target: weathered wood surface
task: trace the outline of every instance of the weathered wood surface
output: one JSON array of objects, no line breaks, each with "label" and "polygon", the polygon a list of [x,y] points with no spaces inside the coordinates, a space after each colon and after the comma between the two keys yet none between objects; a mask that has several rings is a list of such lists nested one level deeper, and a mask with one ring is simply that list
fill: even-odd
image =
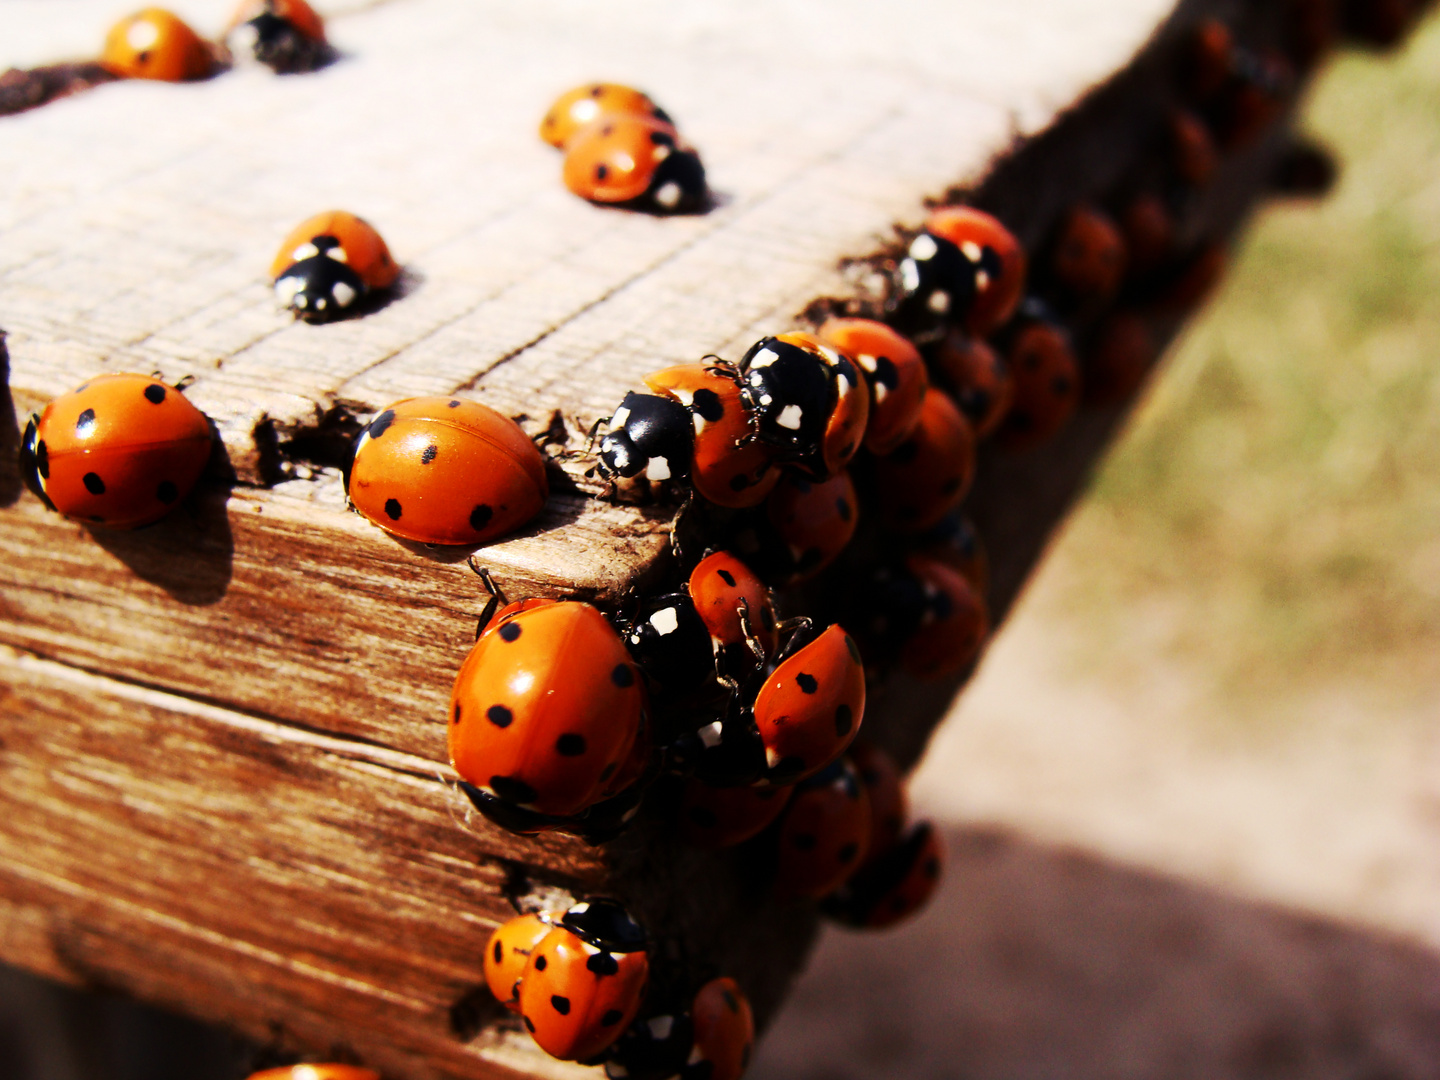
[{"label": "weathered wood surface", "polygon": [[[475,995],[484,935],[529,885],[614,890],[638,903],[651,926],[740,977],[764,1015],[777,1003],[808,942],[810,914],[758,901],[742,860],[680,850],[657,819],[600,851],[567,839],[527,840],[452,820],[442,708],[484,597],[465,563],[402,546],[345,511],[333,456],[356,418],[405,395],[465,391],[543,431],[558,411],[571,449],[648,369],[714,352],[734,357],[755,337],[791,326],[811,301],[854,291],[841,261],[874,252],[952,184],[976,188],[1035,244],[1073,198],[1105,192],[1121,171],[1151,152],[1180,32],[1211,4],[1155,1],[975,3],[732,5],[705,11],[652,2],[600,6],[396,0],[336,8],[331,32],[343,59],[312,77],[236,71],[194,86],[112,83],[0,122],[8,189],[0,206],[0,324],[8,332],[10,392],[19,415],[102,368],[195,376],[188,396],[217,421],[236,485],[218,469],[185,514],[137,535],[95,533],[47,514],[13,476],[14,421],[0,414],[0,694],[0,806],[0,958],[73,981],[113,986],[299,1049],[343,1046],[400,1078],[558,1071]],[[718,199],[709,214],[666,220],[590,207],[562,190],[557,156],[534,137],[539,112],[559,89],[591,77],[627,79],[652,90],[703,152]],[[592,501],[578,459],[551,470],[561,493],[525,534],[485,549],[482,559],[509,591],[613,600],[663,563],[667,512]],[[301,217],[333,204],[370,216],[407,269],[398,298],[364,318],[317,329],[277,314],[262,275],[279,237]],[[1045,455],[984,463],[975,505],[996,529],[997,599],[1006,606],[1119,414],[1090,414]],[[46,4],[11,0],[0,64],[82,57],[116,12],[97,0],[67,0],[64,21]],[[1233,160],[1191,226],[1225,232],[1257,193],[1278,142]],[[953,689],[898,688],[870,725],[910,759]],[[1042,131],[1155,37],[1132,71],[1016,156],[1013,139]],[[211,33],[224,13],[197,2],[177,7]]]}]

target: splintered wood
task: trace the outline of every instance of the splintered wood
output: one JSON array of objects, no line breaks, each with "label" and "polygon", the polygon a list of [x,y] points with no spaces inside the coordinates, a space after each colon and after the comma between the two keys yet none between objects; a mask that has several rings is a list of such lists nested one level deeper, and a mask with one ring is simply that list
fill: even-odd
[{"label": "splintered wood", "polygon": [[[445,760],[445,701],[486,596],[464,560],[400,544],[345,510],[337,460],[363,417],[404,396],[464,393],[547,435],[555,495],[537,522],[479,555],[510,596],[568,596],[611,604],[664,569],[672,509],[595,500],[586,435],[650,369],[716,354],[735,360],[756,337],[792,328],[811,302],[856,293],[842,266],[877,252],[955,185],[978,191],[1033,245],[1071,200],[1102,191],[1152,147],[1178,35],[1211,5],[1163,0],[861,3],[601,4],[393,0],[329,6],[337,63],[306,77],[239,69],[193,85],[111,82],[0,120],[7,189],[0,206],[0,323],[7,335],[10,409],[0,412],[0,716],[0,958],[67,981],[113,987],[294,1049],[341,1048],[396,1078],[571,1074],[536,1051],[484,994],[479,955],[490,929],[537,889],[618,892],[661,934],[740,979],[763,1018],[775,1008],[807,948],[813,916],[757,897],[734,859],[685,850],[655,821],[600,849],[566,837],[515,838],[468,814]],[[94,532],[47,513],[16,479],[17,417],[104,370],[159,371],[217,423],[227,459],[183,512],[140,534]],[[665,105],[703,155],[715,199],[708,213],[664,219],[588,205],[562,188],[559,156],[535,136],[542,110],[561,90],[596,77],[636,83]],[[335,206],[373,221],[405,269],[392,298],[363,317],[317,328],[278,312],[264,275],[280,239],[304,217]],[[996,524],[999,606],[1007,604],[1120,413],[1093,413],[1041,458],[983,466],[975,505]],[[11,1],[0,63],[32,65],[92,58],[117,10],[108,0]],[[1202,218],[1223,235],[1261,190],[1278,136],[1228,165]],[[891,691],[892,748],[911,761],[954,689]],[[211,36],[227,12],[197,0],[176,9]]]}]

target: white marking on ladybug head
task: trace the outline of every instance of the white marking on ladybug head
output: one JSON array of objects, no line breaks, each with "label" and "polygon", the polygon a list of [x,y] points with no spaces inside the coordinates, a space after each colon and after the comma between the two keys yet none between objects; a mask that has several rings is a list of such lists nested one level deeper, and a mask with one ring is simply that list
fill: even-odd
[{"label": "white marking on ladybug head", "polygon": [[772,769],[778,765],[782,757],[778,750],[772,747],[766,747],[766,758],[768,767]]},{"label": "white marking on ladybug head", "polygon": [[772,404],[773,400],[770,394],[765,394],[760,397],[759,401],[762,406],[767,407]]},{"label": "white marking on ladybug head", "polygon": [[908,258],[903,260],[900,267],[901,285],[906,292],[915,292],[920,286],[920,276],[918,267],[913,259]]},{"label": "white marking on ladybug head", "polygon": [[652,159],[657,163],[666,159],[672,153],[672,149],[669,145],[663,144],[655,145],[652,152]]},{"label": "white marking on ladybug head", "polygon": [[331,259],[343,263],[348,263],[348,255],[343,246],[336,245],[325,250],[325,255]]},{"label": "white marking on ladybug head", "polygon": [[299,309],[304,309],[308,307],[309,303],[309,297],[302,291],[296,293],[293,300],[293,306]]},{"label": "white marking on ladybug head", "polygon": [[584,124],[597,116],[599,112],[599,104],[591,98],[583,98],[573,103],[570,109],[571,119]]},{"label": "white marking on ladybug head", "polygon": [[645,476],[652,481],[661,481],[670,479],[672,474],[668,459],[664,457],[657,456],[650,459],[646,467]]},{"label": "white marking on ladybug head", "polygon": [[841,376],[838,380],[838,388],[837,401],[844,401],[851,391],[853,386],[849,378],[842,372]]},{"label": "white marking on ladybug head", "polygon": [[693,404],[693,393],[689,388],[679,387],[669,391],[674,397],[677,400],[688,408]]},{"label": "white marking on ladybug head", "polygon": [[586,902],[580,902],[568,909],[568,914],[580,915],[586,913],[589,909],[590,905]]},{"label": "white marking on ladybug head", "polygon": [[227,43],[233,53],[244,59],[248,57],[252,57],[256,46],[259,42],[259,31],[253,22],[245,22],[234,29],[229,36]]},{"label": "white marking on ladybug head", "polygon": [[652,614],[648,620],[660,636],[667,636],[677,630],[679,622],[677,610],[673,607],[669,607],[657,611]]},{"label": "white marking on ladybug head", "polygon": [[653,198],[657,204],[666,209],[674,209],[679,203],[682,193],[680,186],[674,181],[668,181],[655,191]]},{"label": "white marking on ladybug head", "polygon": [[973,263],[977,263],[981,261],[983,253],[981,247],[973,241],[968,240],[961,243],[960,249],[966,258]]},{"label": "white marking on ladybug head", "polygon": [[296,262],[311,258],[319,254],[319,250],[314,243],[307,241],[292,251],[291,255],[291,259]]},{"label": "white marking on ladybug head", "polygon": [[909,255],[917,261],[927,261],[933,258],[938,251],[938,247],[934,239],[930,234],[921,232],[912,242],[908,250]]},{"label": "white marking on ladybug head", "polygon": [[674,1024],[674,1017],[670,1015],[652,1017],[647,1024],[653,1039],[664,1041],[670,1037]]},{"label": "white marking on ladybug head", "polygon": [[721,721],[717,721],[698,729],[697,735],[707,748],[712,748],[721,742],[723,726]]},{"label": "white marking on ladybug head", "polygon": [[776,423],[780,426],[792,430],[799,430],[803,417],[803,412],[800,406],[792,404],[784,407],[776,418]]},{"label": "white marking on ladybug head", "polygon": [[943,290],[935,290],[930,296],[926,304],[930,309],[938,314],[942,314],[948,311],[950,306],[950,297],[949,293]]},{"label": "white marking on ladybug head", "polygon": [[621,406],[612,416],[610,422],[611,426],[616,428],[623,427],[629,419],[630,411],[627,407]]},{"label": "white marking on ladybug head", "polygon": [[286,276],[277,280],[274,285],[275,294],[281,306],[287,308],[291,305],[302,286],[302,282],[298,277]]},{"label": "white marking on ladybug head", "polygon": [[321,1080],[321,1074],[313,1065],[305,1064],[299,1064],[292,1067],[290,1074],[292,1080]]},{"label": "white marking on ladybug head", "polygon": [[857,355],[855,358],[862,368],[868,372],[873,373],[877,370],[877,358],[870,354],[862,354]]},{"label": "white marking on ladybug head", "polygon": [[333,284],[331,292],[337,302],[341,307],[347,307],[354,299],[356,295],[356,291],[349,285],[343,281],[338,281]]},{"label": "white marking on ladybug head", "polygon": [[771,365],[779,359],[779,354],[766,346],[756,353],[749,362],[749,368],[752,369],[762,368]]},{"label": "white marking on ladybug head", "polygon": [[137,19],[131,23],[126,33],[126,40],[130,47],[138,51],[148,50],[158,42],[160,37],[160,30],[156,23],[146,17]]},{"label": "white marking on ladybug head", "polygon": [[700,413],[692,413],[693,424],[696,435],[703,433],[709,422]]},{"label": "white marking on ladybug head", "polygon": [[888,388],[884,383],[876,381],[873,385],[873,391],[877,404],[884,401],[889,392]]},{"label": "white marking on ladybug head", "polygon": [[322,311],[326,309],[328,305],[327,299],[324,296],[316,298],[314,306],[315,306],[316,310]]}]

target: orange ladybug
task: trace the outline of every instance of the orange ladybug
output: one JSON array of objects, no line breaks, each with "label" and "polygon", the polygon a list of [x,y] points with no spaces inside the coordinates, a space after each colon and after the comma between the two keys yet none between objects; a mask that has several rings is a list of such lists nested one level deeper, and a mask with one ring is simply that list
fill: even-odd
[{"label": "orange ladybug", "polygon": [[740,648],[748,650],[752,641],[768,657],[774,653],[778,643],[778,628],[773,599],[769,590],[746,564],[727,551],[719,551],[711,554],[696,565],[688,580],[688,591],[695,610],[709,632],[714,651],[718,655]]},{"label": "orange ladybug", "polygon": [[832,318],[819,329],[818,336],[852,358],[867,375],[871,393],[871,402],[865,436],[865,446],[876,454],[888,453],[907,437],[918,423],[921,405],[930,381],[921,354],[910,341],[883,323],[866,319]]},{"label": "orange ladybug", "polygon": [[771,783],[792,783],[816,773],[838,757],[853,740],[863,719],[866,696],[864,669],[857,646],[837,623],[780,663],[765,680],[754,700],[753,717],[762,740]]},{"label": "orange ladybug", "polygon": [[32,416],[22,439],[20,466],[27,486],[51,508],[69,517],[118,529],[138,528],[159,520],[195,485],[205,468],[214,445],[209,420],[179,391],[150,376],[117,373],[96,376],[76,390],[52,400],[40,414]]},{"label": "orange ladybug", "polygon": [[179,17],[164,9],[152,7],[142,10],[114,24],[107,35],[100,61],[101,67],[117,77],[172,81],[181,81],[203,78],[211,72],[214,62],[210,50],[194,31]]},{"label": "orange ladybug", "polygon": [[670,125],[670,117],[646,94],[630,87],[613,83],[591,83],[568,91],[555,100],[541,121],[539,133],[542,140],[557,148],[563,148],[575,134],[599,119],[617,116],[636,116],[649,118]]},{"label": "orange ladybug", "polygon": [[693,1051],[683,1075],[701,1077],[707,1080],[739,1080],[747,1069],[752,1054],[755,1031],[752,1011],[748,1000],[734,980],[728,977],[719,977],[704,984],[696,994],[691,1009],[693,1028]]},{"label": "orange ladybug", "polygon": [[779,575],[785,584],[794,584],[815,576],[834,561],[850,542],[858,525],[859,505],[854,486],[848,472],[843,471],[824,481],[814,482],[792,475],[785,476],[772,492],[767,504],[767,515],[786,548],[788,571]]},{"label": "orange ladybug", "polygon": [[1010,371],[993,347],[983,339],[957,330],[950,330],[936,348],[934,355],[938,381],[949,391],[955,403],[972,425],[976,438],[985,438],[995,430],[1003,419],[1013,399],[1014,385]]},{"label": "orange ladybug", "polygon": [[380,1074],[370,1069],[351,1065],[331,1063],[302,1063],[289,1066],[268,1069],[253,1073],[247,1080],[381,1080]]},{"label": "orange ladybug", "polygon": [[455,770],[466,782],[512,806],[544,815],[571,816],[620,791],[637,741],[647,729],[645,693],[638,670],[616,631],[596,608],[581,602],[554,602],[501,613],[487,627],[463,663],[455,681],[450,704],[449,751]]},{"label": "orange ladybug", "polygon": [[862,865],[868,848],[871,819],[868,797],[852,763],[843,756],[817,774],[799,782],[779,826],[776,892],[786,898],[819,898],[835,890]]},{"label": "orange ladybug", "polygon": [[1069,422],[1081,397],[1080,372],[1068,336],[1059,326],[1044,319],[1037,319],[1026,324],[1015,334],[1008,351],[1009,365],[1015,377],[1015,398],[1011,409],[997,436],[997,441],[1010,451],[1028,449],[1047,441]]},{"label": "orange ladybug", "polygon": [[1139,387],[1156,359],[1157,347],[1146,320],[1134,311],[1120,310],[1108,315],[1096,330],[1085,355],[1084,397],[1087,402],[1099,405],[1116,404],[1129,399]]},{"label": "orange ladybug", "polygon": [[919,679],[941,679],[957,674],[975,659],[989,631],[988,608],[982,596],[966,578],[953,568],[939,560],[916,554],[906,560],[907,570],[918,580],[928,599],[926,619],[902,649],[900,657],[902,666]]},{"label": "orange ladybug", "polygon": [[628,204],[657,213],[689,213],[700,208],[706,196],[705,172],[697,153],[680,139],[672,124],[652,117],[629,114],[602,117],[573,135],[567,144],[563,170],[564,183],[573,193],[593,202],[608,204]]},{"label": "orange ladybug", "polygon": [[936,830],[928,821],[915,826],[900,842],[870,861],[825,900],[821,908],[827,916],[854,928],[885,929],[914,914],[928,902],[938,885],[943,865],[943,851]]},{"label": "orange ladybug", "polygon": [[1125,243],[1119,228],[1107,214],[1092,205],[1080,204],[1071,208],[1062,221],[1051,253],[1050,270],[1055,281],[1074,298],[1104,300],[1114,295],[1122,281],[1126,265]]},{"label": "orange ladybug", "polygon": [[715,787],[693,777],[687,782],[680,808],[680,834],[687,843],[705,849],[718,849],[734,846],[760,833],[779,816],[786,806],[793,789],[787,786],[735,787]]},{"label": "orange ladybug", "polygon": [[1235,41],[1231,29],[1218,18],[1206,18],[1193,29],[1181,67],[1183,87],[1187,95],[1194,100],[1203,101],[1213,96],[1221,90],[1233,74],[1235,59]]},{"label": "orange ladybug", "polygon": [[892,529],[903,532],[920,532],[932,527],[961,503],[973,482],[975,470],[975,435],[970,423],[946,394],[933,390],[926,396],[920,422],[914,433],[891,454],[876,460],[876,474],[881,520]]},{"label": "orange ladybug", "polygon": [[520,528],[541,510],[549,493],[544,461],[534,444],[512,420],[479,403],[447,396],[402,400],[379,413],[359,434],[346,480],[346,491],[354,507],[373,523],[396,536],[421,543],[443,545],[480,545]]},{"label": "orange ladybug", "polygon": [[305,0],[243,0],[232,16],[225,36],[227,47],[234,56],[253,59],[270,67],[278,73],[293,73],[313,70],[327,60],[329,51],[322,19]]},{"label": "orange ladybug", "polygon": [[484,954],[483,968],[487,986],[498,1001],[511,1011],[519,1012],[519,984],[530,956],[542,938],[549,933],[560,916],[546,913],[528,913],[508,920],[498,926],[492,934]]},{"label": "orange ladybug", "polygon": [[1152,273],[1165,263],[1174,247],[1176,228],[1174,218],[1164,199],[1153,193],[1142,193],[1130,200],[1121,214],[1120,227],[1128,253],[1127,273],[1133,280]]},{"label": "orange ladybug", "polygon": [[646,932],[613,900],[594,899],[573,905],[532,949],[519,985],[519,1012],[536,1043],[551,1056],[564,1060],[587,1060],[604,1051],[622,1035],[640,1008],[649,975]]},{"label": "orange ladybug", "polygon": [[908,816],[908,798],[901,773],[893,758],[876,744],[863,740],[856,740],[847,753],[867,794],[871,823],[867,861],[887,850],[900,840]]},{"label": "orange ladybug", "polygon": [[1177,108],[1171,112],[1168,123],[1171,165],[1172,170],[1182,183],[1195,187],[1203,187],[1211,181],[1219,163],[1219,151],[1206,121],[1189,110]]},{"label": "orange ladybug", "polygon": [[270,276],[280,305],[307,322],[326,322],[347,314],[369,291],[389,288],[400,272],[381,236],[368,222],[346,211],[332,210],[314,216],[301,223],[286,237],[271,265]]}]

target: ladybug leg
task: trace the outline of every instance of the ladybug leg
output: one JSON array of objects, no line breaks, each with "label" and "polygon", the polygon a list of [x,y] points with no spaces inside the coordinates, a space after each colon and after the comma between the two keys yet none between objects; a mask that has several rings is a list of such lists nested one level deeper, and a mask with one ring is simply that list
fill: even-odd
[{"label": "ladybug leg", "polygon": [[179,392],[183,392],[196,382],[196,376],[192,373],[184,376],[173,385],[173,388]]},{"label": "ladybug leg", "polygon": [[467,563],[475,574],[480,578],[489,596],[478,622],[475,636],[477,641],[501,604],[505,602],[505,597],[503,591],[495,585],[487,568],[479,567],[475,561],[475,555],[471,554],[467,559]]},{"label": "ladybug leg", "polygon": [[777,664],[791,656],[811,640],[815,628],[811,619],[803,615],[780,622],[778,629],[782,636],[788,636],[778,652],[776,659]]},{"label": "ladybug leg", "polygon": [[750,615],[748,599],[741,597],[737,608],[739,620],[746,644],[755,659],[757,668],[764,668],[766,661],[766,655],[762,644],[754,633]]}]

